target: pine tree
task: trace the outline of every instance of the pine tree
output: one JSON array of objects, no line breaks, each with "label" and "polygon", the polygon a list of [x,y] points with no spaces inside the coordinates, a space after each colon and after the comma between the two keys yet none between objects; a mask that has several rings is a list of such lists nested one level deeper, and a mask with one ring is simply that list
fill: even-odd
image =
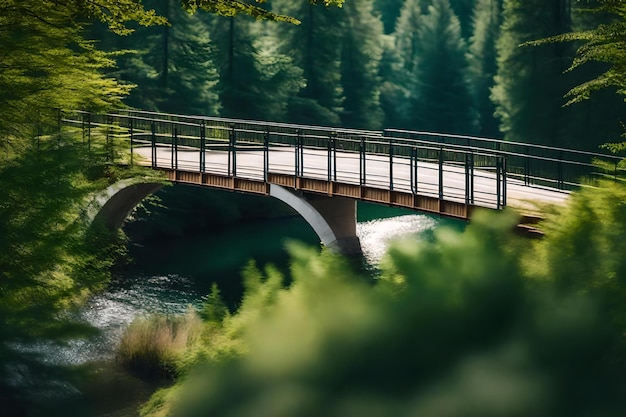
[{"label": "pine tree", "polygon": [[397,20],[398,19],[405,0],[374,0],[374,7],[376,11],[380,16],[384,26],[384,34],[390,34],[394,32]]},{"label": "pine tree", "polygon": [[473,12],[479,0],[450,0],[451,6],[458,18],[461,26],[461,34],[464,39],[468,39],[471,35],[473,30]]},{"label": "pine tree", "polygon": [[171,25],[137,29],[127,40],[127,47],[138,50],[139,54],[131,54],[120,59],[120,77],[137,85],[128,101],[130,105],[140,108],[176,113],[185,113],[215,115],[219,113],[219,102],[216,90],[218,73],[213,60],[211,40],[205,18],[201,13],[191,15],[180,8],[177,0],[162,0],[158,12],[167,18]]},{"label": "pine tree", "polygon": [[[620,142],[624,131],[623,123],[626,119],[626,106],[623,95],[617,93],[617,85],[612,85],[599,89],[592,88],[586,92],[587,98],[580,100],[570,94],[566,97],[571,103],[565,108],[569,116],[567,127],[567,133],[570,139],[571,146],[581,149],[597,151],[598,147],[608,142]],[[615,16],[601,11],[592,13],[585,11],[594,6],[597,7],[603,3],[597,1],[573,4],[572,25],[572,30],[578,33],[595,30],[602,25],[610,24],[615,22]],[[609,67],[608,63],[592,61],[573,69],[569,78],[573,82],[567,86],[576,91],[574,86],[579,85],[589,86],[588,81],[600,78]]]},{"label": "pine tree", "polygon": [[412,128],[447,133],[473,134],[476,130],[476,118],[466,78],[466,46],[461,36],[460,23],[451,8],[448,0],[435,0],[421,20],[421,25],[417,28],[416,37],[417,61],[411,75],[413,84],[409,99],[410,110],[409,119]]},{"label": "pine tree", "polygon": [[468,76],[474,104],[478,114],[480,127],[478,134],[485,137],[498,137],[500,133],[498,121],[495,116],[495,107],[490,96],[492,87],[494,83],[494,77],[497,71],[497,59],[496,42],[498,38],[501,21],[502,7],[502,0],[478,0],[473,17],[473,25],[474,31],[470,41],[468,57]]},{"label": "pine tree", "polygon": [[250,26],[252,22],[248,19],[240,17],[230,17],[216,16],[211,19],[211,36],[215,53],[215,62],[219,63],[219,71],[220,77],[218,86],[223,116],[253,119],[261,116],[262,110],[261,103],[257,100],[261,94],[261,88],[260,83],[261,75],[256,64],[256,50],[253,44],[253,39]]},{"label": "pine tree", "polygon": [[427,0],[406,0],[402,9],[396,25],[395,38],[395,47],[401,57],[402,62],[401,67],[404,71],[413,71],[419,57],[419,42],[417,29],[422,25],[422,17],[427,11]]},{"label": "pine tree", "polygon": [[289,122],[288,103],[306,85],[302,69],[295,65],[293,58],[279,52],[277,43],[273,37],[266,34],[258,37],[255,43],[257,49],[256,62],[262,77],[260,81],[260,95],[257,99],[259,103],[258,108],[263,111],[259,117],[264,120],[269,120]]},{"label": "pine tree", "polygon": [[381,75],[384,81],[381,90],[381,104],[385,117],[385,126],[410,128],[408,98],[413,86],[413,75],[419,55],[417,34],[416,30],[421,24],[422,15],[425,8],[426,0],[405,0],[397,21],[393,38],[388,39],[385,43],[383,56],[381,64]]},{"label": "pine tree", "polygon": [[382,53],[382,41],[383,29],[381,20],[373,15],[373,0],[353,0],[344,6],[344,33],[342,45],[341,64],[341,84],[343,88],[345,98],[341,115],[341,122],[343,126],[368,129],[378,129],[382,127],[383,116],[380,104],[380,93],[381,81],[379,75],[379,70]]},{"label": "pine tree", "polygon": [[4,1],[0,6],[0,102],[0,148],[7,146],[15,139],[21,136],[30,137],[37,132],[35,125],[57,125],[58,109],[90,108],[98,110],[121,105],[120,98],[128,93],[129,87],[103,75],[102,70],[114,66],[113,57],[95,48],[94,43],[82,38],[82,27],[73,20],[74,14],[63,7],[56,8],[49,2],[30,2]]},{"label": "pine tree", "polygon": [[556,146],[568,146],[568,138],[563,129],[566,123],[565,114],[562,107],[565,103],[563,96],[568,90],[568,80],[563,74],[571,57],[571,49],[564,45],[544,45],[536,47],[519,46],[523,43],[568,31],[570,27],[568,0],[561,0],[550,2],[543,0],[503,0],[503,20],[500,36],[497,42],[498,60],[498,69],[492,94],[496,107],[496,114],[501,121],[500,128],[506,139],[521,142],[530,142]]},{"label": "pine tree", "polygon": [[342,110],[343,93],[341,83],[341,47],[343,31],[341,21],[342,9],[320,8],[309,4],[295,3],[290,0],[274,0],[272,3],[273,11],[296,17],[301,21],[301,25],[281,25],[276,27],[276,35],[281,44],[279,49],[281,53],[293,57],[295,65],[301,68],[307,85],[289,102],[288,117],[291,122],[302,123],[338,125],[340,121],[339,115]]}]

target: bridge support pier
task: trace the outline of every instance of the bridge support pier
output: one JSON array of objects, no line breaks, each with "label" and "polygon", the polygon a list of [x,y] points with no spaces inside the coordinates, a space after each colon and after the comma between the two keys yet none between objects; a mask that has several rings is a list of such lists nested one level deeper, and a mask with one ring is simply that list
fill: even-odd
[{"label": "bridge support pier", "polygon": [[270,196],[277,198],[291,207],[303,217],[311,226],[319,237],[322,244],[330,249],[349,256],[353,256],[362,254],[360,242],[356,232],[356,201],[352,199],[343,197],[329,197],[311,194],[300,194],[275,184],[270,184]]}]

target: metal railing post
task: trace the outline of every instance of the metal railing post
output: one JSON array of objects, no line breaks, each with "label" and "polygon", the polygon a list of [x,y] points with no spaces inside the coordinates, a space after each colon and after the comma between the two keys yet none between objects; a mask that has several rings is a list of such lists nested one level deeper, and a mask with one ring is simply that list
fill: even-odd
[{"label": "metal railing post", "polygon": [[151,158],[152,168],[156,168],[157,166],[157,160],[156,139],[156,129],[155,122],[151,120]]},{"label": "metal railing post", "polygon": [[266,182],[268,181],[269,161],[269,140],[270,134],[269,127],[267,127],[264,133],[263,141],[264,163],[264,168],[263,166],[264,174],[264,181]]},{"label": "metal railing post", "polygon": [[524,167],[524,185],[529,185],[530,183],[530,160],[528,152],[528,146],[525,146]]},{"label": "metal railing post", "polygon": [[500,210],[501,206],[501,158],[498,156],[496,156],[496,196],[497,200],[496,203],[496,207],[499,211]]},{"label": "metal railing post", "polygon": [[328,138],[327,145],[327,181],[330,182],[332,181],[332,163],[333,159],[332,158],[333,140],[332,131]]},{"label": "metal railing post", "polygon": [[470,151],[470,156],[469,154],[470,160],[470,167],[469,165],[470,172],[469,176],[470,182],[470,189],[469,202],[470,204],[474,204],[474,178],[475,180],[474,173],[474,156],[473,152]]},{"label": "metal railing post", "polygon": [[360,186],[362,186],[366,185],[366,165],[365,142],[365,138],[361,135],[359,148],[360,170]]},{"label": "metal railing post", "polygon": [[301,145],[301,129],[297,129],[296,133],[295,146],[295,176],[296,178],[300,176],[300,169],[301,171],[300,162],[300,151],[299,149]]},{"label": "metal railing post", "polygon": [[508,156],[505,155],[501,156],[502,160],[501,162],[502,168],[502,206],[506,208],[507,202],[507,157]]},{"label": "metal railing post", "polygon": [[204,173],[206,170],[206,123],[203,121],[200,126],[200,147],[199,164],[200,164],[199,168],[201,173]]},{"label": "metal railing post", "polygon": [[130,164],[133,165],[133,152],[134,154],[133,145],[133,120],[131,119],[129,119],[129,124],[130,144]]},{"label": "metal railing post", "polygon": [[302,131],[300,129],[299,131],[298,137],[299,147],[299,157],[300,161],[299,163],[300,171],[299,176],[303,176],[304,174],[304,139],[302,135]]},{"label": "metal railing post", "polygon": [[333,181],[337,182],[337,135],[335,131],[332,138],[333,158]]},{"label": "metal railing post", "polygon": [[229,140],[227,148],[227,176],[230,177],[231,175],[231,167],[232,159],[234,159],[233,152],[233,146],[235,131],[235,125],[231,123],[229,133]]},{"label": "metal railing post", "polygon": [[443,186],[443,159],[444,161],[443,153],[443,149],[441,146],[438,150],[438,179],[439,183],[438,190],[439,200],[443,200],[444,195]]},{"label": "metal railing post", "polygon": [[418,188],[417,181],[418,183],[418,157],[417,148],[413,147],[411,150],[410,161],[410,174],[411,190],[413,194],[417,194]]},{"label": "metal railing post", "polygon": [[391,137],[389,140],[389,190],[393,192],[393,155],[394,157],[393,148],[393,140]]},{"label": "metal railing post", "polygon": [[172,169],[177,170],[178,168],[178,132],[177,127],[173,127],[172,146],[172,158],[171,165]]},{"label": "metal railing post", "polygon": [[465,204],[468,205],[470,204],[471,187],[470,172],[471,157],[471,153],[466,151],[465,154]]}]

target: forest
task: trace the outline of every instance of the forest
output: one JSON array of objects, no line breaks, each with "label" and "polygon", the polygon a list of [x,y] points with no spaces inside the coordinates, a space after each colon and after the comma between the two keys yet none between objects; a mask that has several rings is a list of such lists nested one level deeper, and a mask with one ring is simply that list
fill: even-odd
[{"label": "forest", "polygon": [[[84,202],[95,192],[120,179],[157,174],[132,165],[118,166],[107,144],[95,141],[86,148],[84,138],[59,130],[64,110],[104,111],[127,106],[145,110],[379,130],[393,128],[471,135],[591,151],[604,147],[620,155],[623,151],[626,81],[626,3],[608,0],[271,0],[256,3],[236,0],[69,0],[65,2],[3,0],[0,4],[0,407],[9,417],[29,416],[28,378],[77,378],[73,370],[52,366],[21,346],[44,340],[59,344],[91,334],[95,329],[73,319],[71,312],[93,294],[107,288],[111,268],[126,259],[125,235],[112,236],[85,223]],[[518,213],[477,213],[464,232],[442,229],[427,243],[399,242],[389,249],[375,278],[355,269],[344,258],[292,243],[290,274],[250,261],[242,275],[245,292],[236,310],[225,305],[216,286],[201,308],[180,317],[157,317],[132,323],[119,345],[118,360],[147,378],[166,378],[168,386],[154,393],[138,413],[142,416],[413,416],[623,416],[626,412],[626,259],[626,186],[618,175],[571,194],[567,207],[545,207],[544,238],[530,241],[510,233]]]}]

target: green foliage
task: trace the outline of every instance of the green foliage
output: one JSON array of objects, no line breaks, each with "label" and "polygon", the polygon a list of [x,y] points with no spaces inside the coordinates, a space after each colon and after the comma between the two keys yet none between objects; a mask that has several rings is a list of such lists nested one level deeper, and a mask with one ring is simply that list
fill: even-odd
[{"label": "green foliage", "polygon": [[40,361],[37,355],[19,347],[40,341],[62,343],[70,339],[93,334],[93,329],[72,319],[72,311],[92,293],[101,290],[109,280],[109,268],[125,254],[119,236],[89,228],[85,210],[91,195],[107,186],[107,178],[89,178],[96,173],[107,172],[106,166],[109,153],[106,146],[93,146],[88,154],[85,150],[87,144],[78,136],[64,132],[62,134],[37,138],[30,141],[21,140],[11,154],[4,153],[0,166],[0,187],[3,191],[0,197],[0,341],[0,391],[18,378],[23,381],[38,381],[54,370]]},{"label": "green foliage", "polygon": [[563,96],[568,89],[568,81],[562,74],[567,67],[571,52],[563,45],[546,45],[534,48],[518,46],[525,42],[568,31],[570,27],[569,13],[562,13],[567,1],[546,2],[542,0],[525,1],[515,0],[505,0],[503,4],[503,12],[500,36],[497,43],[498,59],[498,70],[491,96],[496,106],[496,114],[500,121],[500,129],[507,140],[567,147],[570,137],[565,132],[567,120],[562,107],[564,103]]},{"label": "green foliage", "polygon": [[607,1],[577,1],[572,4],[571,23],[571,32],[528,43],[536,47],[554,46],[555,43],[563,48],[571,48],[572,52],[567,63],[571,65],[563,76],[568,78],[565,95],[567,108],[562,111],[567,114],[567,125],[563,133],[568,137],[568,146],[592,150],[596,150],[599,145],[608,142],[615,142],[623,133],[623,119],[626,111],[619,73],[624,71],[620,62],[624,55],[621,49],[619,30],[623,31],[624,19],[617,10],[624,7],[621,2],[608,2]]},{"label": "green foliage", "polygon": [[421,17],[419,26],[406,28],[413,33],[416,58],[413,62],[407,62],[404,66],[409,72],[409,113],[407,117],[407,125],[417,130],[449,133],[472,134],[476,131],[476,117],[466,77],[467,60],[465,43],[461,36],[459,21],[451,8],[448,0],[436,0],[427,8],[428,12]]},{"label": "green foliage", "polygon": [[473,33],[470,39],[468,51],[468,71],[469,85],[478,115],[480,128],[478,132],[479,136],[488,137],[499,137],[499,124],[494,115],[495,107],[490,95],[491,89],[494,84],[494,77],[497,71],[497,59],[496,42],[498,38],[501,23],[502,5],[502,0],[478,0],[475,7],[473,17]]},{"label": "green foliage", "polygon": [[381,129],[383,116],[380,104],[380,92],[381,80],[379,76],[380,63],[382,55],[382,24],[379,18],[373,15],[373,0],[353,0],[344,7],[344,31],[341,56],[341,83],[344,94],[343,109],[341,115],[342,126],[354,128],[371,129]]},{"label": "green foliage", "polygon": [[453,11],[448,0],[437,0],[430,3],[424,0],[410,0],[405,2],[396,26],[395,39],[395,48],[397,56],[394,63],[393,51],[387,55],[392,61],[390,66],[391,82],[385,85],[382,101],[388,121],[395,122],[397,127],[427,131],[450,133],[473,134],[476,129],[476,116],[467,81],[466,45],[462,37],[459,20]]},{"label": "green foliage", "polygon": [[221,297],[217,284],[213,283],[211,291],[203,303],[203,306],[199,313],[201,318],[206,322],[221,323],[229,314],[229,312]]},{"label": "green foliage", "polygon": [[291,56],[279,52],[275,41],[262,33],[260,23],[239,17],[222,18],[218,16],[211,19],[209,23],[213,41],[212,46],[220,75],[218,86],[222,108],[222,115],[228,117],[283,121],[287,119],[287,102],[305,85],[302,75],[302,70],[294,65]]},{"label": "green foliage", "polygon": [[381,17],[384,27],[384,33],[389,34],[393,33],[395,29],[396,22],[400,14],[400,10],[405,2],[404,0],[375,0],[374,5],[375,9]]},{"label": "green foliage", "polygon": [[273,9],[296,17],[301,20],[301,24],[297,26],[277,26],[275,33],[280,46],[279,51],[283,54],[293,57],[294,64],[303,70],[303,76],[306,81],[306,85],[288,104],[288,121],[296,123],[334,125],[338,125],[343,98],[340,68],[341,62],[342,10],[330,8],[320,8],[304,3],[296,3],[286,0],[276,0],[271,3]]},{"label": "green foliage", "polygon": [[[224,16],[233,16],[239,13],[246,14],[258,19],[277,21],[282,21],[299,24],[298,20],[291,16],[287,16],[274,13],[263,8],[244,1],[234,0],[182,0],[183,7],[191,12],[199,8],[209,12]],[[312,5],[322,4],[327,7],[332,6],[336,6],[341,7],[345,0],[307,0]],[[263,3],[267,0],[257,0],[256,3]]]},{"label": "green foliage", "polygon": [[175,377],[176,369],[175,365],[178,358],[184,350],[192,346],[200,336],[202,324],[198,315],[195,311],[191,310],[184,315],[179,316],[157,315],[135,319],[124,332],[116,351],[116,361],[130,370],[144,377],[152,377],[171,378]]},{"label": "green foliage", "polygon": [[538,244],[538,252],[541,256],[539,264],[546,269],[536,273],[549,277],[562,289],[578,291],[590,295],[602,301],[602,305],[608,310],[607,317],[615,321],[622,333],[626,332],[626,312],[623,306],[623,300],[626,295],[626,260],[623,255],[626,242],[626,185],[621,182],[603,182],[599,189],[584,189],[570,197],[570,202],[565,209],[553,214],[545,223],[546,238]]},{"label": "green foliage", "polygon": [[211,37],[205,16],[199,14],[191,15],[180,8],[177,0],[163,0],[158,3],[157,11],[168,19],[170,25],[137,29],[134,33],[111,46],[115,50],[120,48],[133,50],[137,53],[123,55],[119,60],[119,71],[115,72],[119,79],[137,86],[132,92],[126,103],[145,109],[179,113],[217,115],[220,107],[216,87],[219,77],[215,62]]},{"label": "green foliage", "polygon": [[381,90],[381,106],[385,115],[385,127],[410,127],[407,119],[409,105],[408,100],[411,88],[412,74],[419,55],[417,40],[416,28],[420,26],[424,1],[420,0],[408,0],[403,3],[395,28],[394,36],[385,42],[381,66],[381,74],[384,78]]},{"label": "green foliage", "polygon": [[538,44],[557,42],[583,41],[576,51],[576,56],[569,70],[571,70],[593,62],[598,62],[608,64],[608,69],[601,74],[571,89],[567,95],[572,98],[569,103],[579,102],[589,98],[592,92],[610,87],[616,87],[619,94],[626,95],[626,83],[624,73],[626,66],[626,53],[622,45],[626,39],[626,3],[612,0],[604,0],[582,1],[577,2],[589,12],[599,15],[605,20],[607,15],[613,17],[591,29],[583,30],[559,35],[533,43]]},{"label": "green foliage", "polygon": [[473,21],[472,16],[478,2],[478,0],[450,0],[451,7],[458,18],[461,26],[461,34],[464,39],[468,39],[473,31]]},{"label": "green foliage", "polygon": [[75,22],[77,16],[65,6],[59,7],[48,2],[19,2],[9,1],[0,5],[0,51],[3,57],[0,69],[0,115],[0,134],[3,138],[0,147],[5,148],[22,136],[31,137],[51,124],[56,126],[58,108],[72,109],[85,108],[100,110],[112,106],[120,106],[122,97],[128,93],[129,87],[104,76],[98,71],[115,65],[112,56],[97,50],[94,45],[81,37],[81,26]]},{"label": "green foliage", "polygon": [[[612,216],[609,222],[618,228],[594,229],[607,238],[604,243],[572,223],[588,224],[590,216],[574,217],[560,228],[553,220],[547,232],[561,231],[539,244],[547,256],[549,270],[534,270],[532,275],[540,281],[527,281],[519,253],[539,253],[509,233],[517,219],[515,215],[479,212],[463,234],[449,230],[438,230],[433,243],[399,242],[391,248],[381,266],[381,276],[375,285],[367,284],[340,258],[327,253],[318,254],[295,244],[290,248],[293,259],[290,287],[282,289],[280,277],[267,270],[265,278],[252,264],[245,270],[246,292],[240,311],[226,318],[207,346],[204,362],[200,360],[173,389],[160,392],[142,411],[143,416],[194,416],[217,415],[246,416],[392,415],[483,416],[518,416],[620,415],[625,411],[621,393],[626,381],[623,363],[615,361],[615,342],[623,339],[623,331],[605,316],[607,305],[623,312],[623,308],[611,302],[623,298],[621,291],[610,300],[593,292],[597,282],[585,280],[589,268],[577,269],[591,250],[571,252],[565,241],[573,237],[581,250],[586,238],[593,237],[599,252],[605,255],[614,249],[607,244],[613,239],[624,240],[620,233],[626,222],[622,215]],[[593,256],[600,264],[599,278],[613,270],[620,278],[625,276],[619,260],[622,249],[605,261]],[[208,352],[236,340],[238,354],[211,356]],[[572,262],[576,264],[561,274],[553,266]],[[595,200],[596,194],[582,195],[580,200]],[[624,200],[624,186],[614,200]]]}]

